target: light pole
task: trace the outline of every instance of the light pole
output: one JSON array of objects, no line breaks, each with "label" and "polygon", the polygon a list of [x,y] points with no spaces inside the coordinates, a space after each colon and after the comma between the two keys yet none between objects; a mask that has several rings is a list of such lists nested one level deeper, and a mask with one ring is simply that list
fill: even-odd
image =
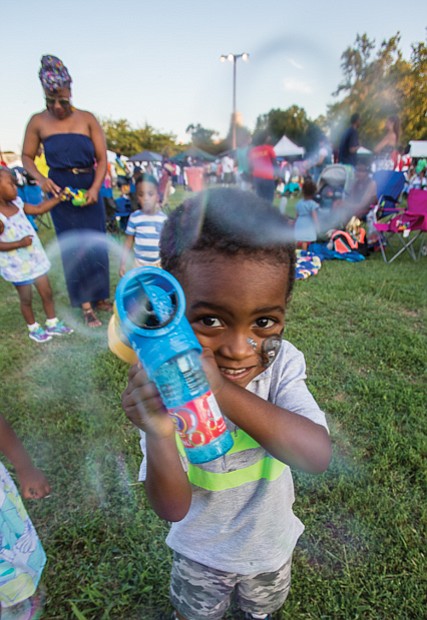
[{"label": "light pole", "polygon": [[234,54],[230,53],[226,55],[220,55],[220,61],[223,62],[228,61],[233,63],[233,91],[232,95],[233,99],[232,116],[232,148],[235,149],[236,147],[236,89],[236,68],[237,62],[240,57],[243,61],[247,61],[249,58],[249,54],[245,52],[244,53]]}]

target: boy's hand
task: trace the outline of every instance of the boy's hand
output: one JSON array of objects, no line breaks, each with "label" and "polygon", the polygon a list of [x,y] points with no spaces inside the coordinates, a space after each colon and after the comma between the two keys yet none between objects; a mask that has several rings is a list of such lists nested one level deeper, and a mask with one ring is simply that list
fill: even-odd
[{"label": "boy's hand", "polygon": [[122,277],[124,276],[126,272],[126,268],[123,266],[121,266],[119,270],[119,276]]},{"label": "boy's hand", "polygon": [[33,241],[33,237],[31,235],[27,235],[20,240],[21,242],[21,246],[19,247],[26,247],[32,245]]},{"label": "boy's hand", "polygon": [[221,374],[218,368],[215,358],[214,354],[211,349],[207,348],[203,348],[201,357],[203,368],[206,374],[211,389],[214,394],[219,392],[222,388],[224,384],[225,380]]},{"label": "boy's hand", "polygon": [[46,477],[42,471],[35,467],[32,467],[27,469],[17,471],[17,473],[22,493],[23,499],[39,499],[44,497],[50,493],[51,489],[50,485]]},{"label": "boy's hand", "polygon": [[175,432],[175,426],[173,420],[169,415],[165,407],[158,391],[154,383],[149,380],[145,372],[138,363],[130,368],[128,385],[122,395],[122,406],[128,418],[139,428],[147,434],[160,439],[165,437],[172,436]]}]

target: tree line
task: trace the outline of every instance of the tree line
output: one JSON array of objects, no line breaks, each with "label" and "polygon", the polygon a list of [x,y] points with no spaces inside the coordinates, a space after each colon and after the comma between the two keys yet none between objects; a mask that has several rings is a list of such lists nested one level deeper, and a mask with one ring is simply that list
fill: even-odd
[{"label": "tree line", "polygon": [[[293,105],[286,109],[274,109],[258,116],[253,133],[246,127],[237,126],[237,143],[244,142],[249,135],[255,140],[261,140],[269,136],[276,142],[285,134],[296,143],[310,152],[316,148],[321,138],[326,134],[335,146],[343,129],[353,112],[359,112],[363,122],[361,133],[364,146],[372,147],[383,134],[386,117],[394,113],[400,117],[402,128],[401,145],[405,146],[409,140],[427,140],[427,45],[423,42],[412,43],[409,61],[404,59],[400,47],[400,32],[378,44],[366,34],[357,34],[354,44],[346,49],[341,56],[342,80],[332,95],[337,101],[327,106],[325,114],[311,120],[302,106]],[[109,149],[129,156],[145,149],[171,156],[189,146],[179,145],[173,133],[161,133],[147,123],[141,128],[133,128],[126,119],[101,119]],[[231,144],[231,130],[223,139],[219,139],[217,131],[203,127],[198,123],[191,123],[187,128],[189,143],[215,155],[228,150]]]}]

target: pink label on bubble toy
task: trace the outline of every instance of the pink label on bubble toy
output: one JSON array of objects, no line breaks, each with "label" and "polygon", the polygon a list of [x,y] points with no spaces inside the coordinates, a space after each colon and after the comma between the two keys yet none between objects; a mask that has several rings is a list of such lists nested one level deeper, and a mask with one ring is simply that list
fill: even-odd
[{"label": "pink label on bubble toy", "polygon": [[217,438],[226,431],[226,425],[215,398],[210,390],[203,395],[179,407],[175,408],[169,410],[169,414],[173,417],[179,434],[185,448],[192,448],[206,445]]}]

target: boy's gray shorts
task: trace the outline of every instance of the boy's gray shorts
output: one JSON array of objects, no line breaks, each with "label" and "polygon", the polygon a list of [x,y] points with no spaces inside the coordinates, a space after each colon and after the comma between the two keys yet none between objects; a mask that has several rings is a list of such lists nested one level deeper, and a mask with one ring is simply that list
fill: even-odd
[{"label": "boy's gray shorts", "polygon": [[238,606],[242,611],[256,614],[271,613],[279,609],[283,604],[288,594],[291,580],[291,559],[276,572],[246,575],[225,572],[208,567],[188,559],[175,551],[171,575],[170,597],[175,610],[187,620],[218,620],[222,619],[230,604],[233,592]]}]

